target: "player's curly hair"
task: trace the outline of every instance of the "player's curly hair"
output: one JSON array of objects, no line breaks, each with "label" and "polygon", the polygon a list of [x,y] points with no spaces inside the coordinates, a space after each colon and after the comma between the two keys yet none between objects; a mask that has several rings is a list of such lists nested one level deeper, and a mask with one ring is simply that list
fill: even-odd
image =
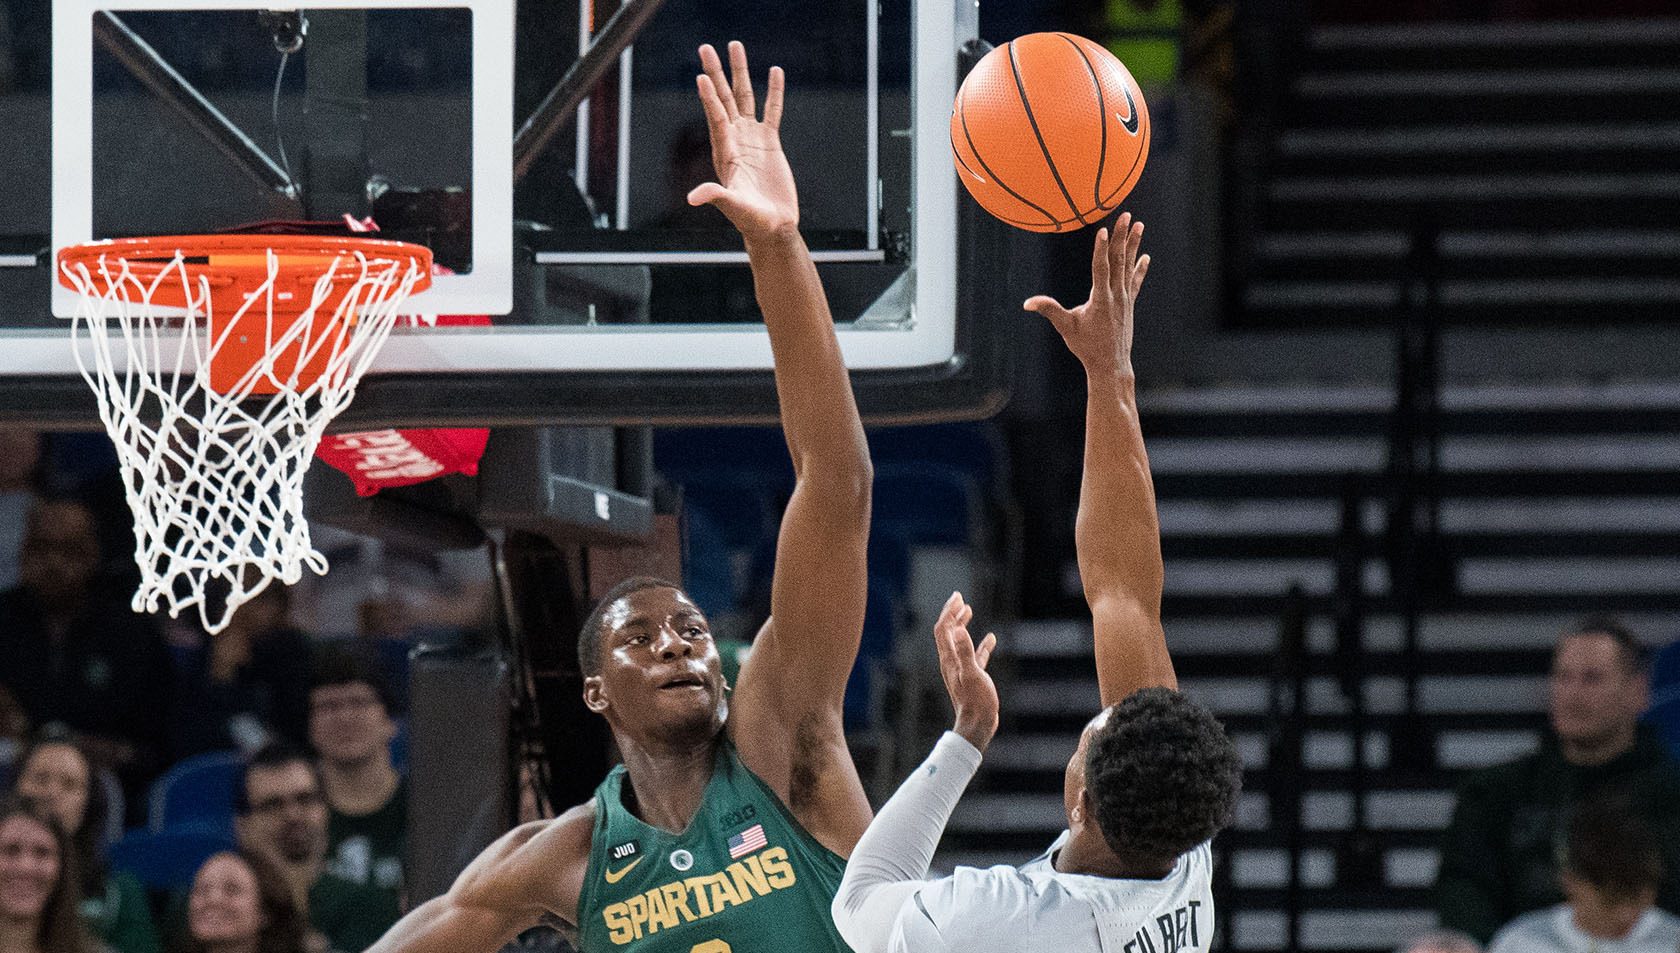
[{"label": "player's curly hair", "polygon": [[1122,858],[1152,864],[1167,864],[1231,824],[1241,786],[1241,759],[1222,726],[1207,709],[1174,690],[1152,687],[1139,690],[1113,707],[1105,724],[1093,734],[1087,750],[1085,768],[1086,787],[1094,804],[1095,819],[1109,847]]}]

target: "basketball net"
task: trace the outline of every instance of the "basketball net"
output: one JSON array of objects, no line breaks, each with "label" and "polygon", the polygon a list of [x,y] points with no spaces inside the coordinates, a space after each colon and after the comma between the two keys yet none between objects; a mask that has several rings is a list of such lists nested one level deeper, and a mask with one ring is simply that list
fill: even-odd
[{"label": "basketball net", "polygon": [[135,559],[142,579],[131,603],[136,612],[168,611],[172,618],[193,606],[208,633],[225,628],[234,612],[276,580],[289,585],[300,580],[304,567],[322,575],[327,559],[313,547],[301,497],[305,471],[329,423],[352,401],[357,384],[388,336],[408,295],[429,283],[430,253],[375,257],[359,249],[283,259],[265,236],[252,236],[253,248],[233,255],[187,251],[74,249],[60,257],[61,280],[81,296],[73,334],[77,364],[96,396],[101,418],[115,444],[127,501],[134,515]]}]

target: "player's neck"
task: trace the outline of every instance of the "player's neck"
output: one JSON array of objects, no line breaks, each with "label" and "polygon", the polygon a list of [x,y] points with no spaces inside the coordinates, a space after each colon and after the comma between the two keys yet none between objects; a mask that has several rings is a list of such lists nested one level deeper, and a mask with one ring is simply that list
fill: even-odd
[{"label": "player's neck", "polygon": [[1171,874],[1172,866],[1168,865],[1165,869],[1158,869],[1134,862],[1130,863],[1116,854],[1105,844],[1093,844],[1075,835],[1058,851],[1052,864],[1058,872],[1121,879],[1135,879],[1158,880]]},{"label": "player's neck", "polygon": [[671,833],[681,833],[686,830],[700,807],[714,770],[716,747],[722,741],[720,735],[709,744],[693,744],[680,747],[643,747],[620,740],[620,747],[629,782],[623,798],[625,807],[645,823]]}]

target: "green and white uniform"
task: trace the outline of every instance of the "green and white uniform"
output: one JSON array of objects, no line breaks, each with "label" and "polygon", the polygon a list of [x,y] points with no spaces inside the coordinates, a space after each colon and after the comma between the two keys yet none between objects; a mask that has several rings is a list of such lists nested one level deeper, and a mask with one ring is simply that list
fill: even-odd
[{"label": "green and white uniform", "polygon": [[744,766],[731,743],[723,740],[699,809],[685,832],[675,835],[644,823],[624,807],[625,768],[616,767],[596,790],[592,848],[578,910],[580,950],[594,953],[848,953],[832,922],[829,909],[846,863],[807,833],[767,785]]}]

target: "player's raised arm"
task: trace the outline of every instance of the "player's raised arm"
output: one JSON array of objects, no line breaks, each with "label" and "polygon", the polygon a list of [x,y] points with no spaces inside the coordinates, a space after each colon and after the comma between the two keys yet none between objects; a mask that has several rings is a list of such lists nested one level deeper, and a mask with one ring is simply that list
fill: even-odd
[{"label": "player's raised arm", "polygon": [[[718,181],[697,186],[688,201],[716,205],[742,233],[752,265],[756,291],[770,337],[783,427],[797,479],[778,537],[770,619],[759,634],[734,694],[729,729],[747,765],[782,795],[803,823],[826,845],[845,854],[869,820],[869,808],[845,748],[841,719],[843,692],[859,646],[867,592],[866,556],[872,471],[862,426],[816,268],[798,230],[798,202],[794,180],[779,140],[785,82],[781,69],[772,67],[761,122],[743,47],[731,42],[729,78],[712,47],[701,47],[702,75],[696,80],[709,128]],[[811,777],[808,791],[795,784],[795,778]],[[794,770],[796,757],[810,760],[800,772]]]},{"label": "player's raised arm", "polygon": [[1178,686],[1160,625],[1163,567],[1154,492],[1139,420],[1131,355],[1135,299],[1148,269],[1149,257],[1137,255],[1144,227],[1122,214],[1112,238],[1105,229],[1098,232],[1092,262],[1093,285],[1089,301],[1070,311],[1044,295],[1029,299],[1024,307],[1047,317],[1085,367],[1088,389],[1084,468],[1076,531],[1077,558],[1087,602],[1092,610],[1101,702],[1106,708],[1145,686]]}]

